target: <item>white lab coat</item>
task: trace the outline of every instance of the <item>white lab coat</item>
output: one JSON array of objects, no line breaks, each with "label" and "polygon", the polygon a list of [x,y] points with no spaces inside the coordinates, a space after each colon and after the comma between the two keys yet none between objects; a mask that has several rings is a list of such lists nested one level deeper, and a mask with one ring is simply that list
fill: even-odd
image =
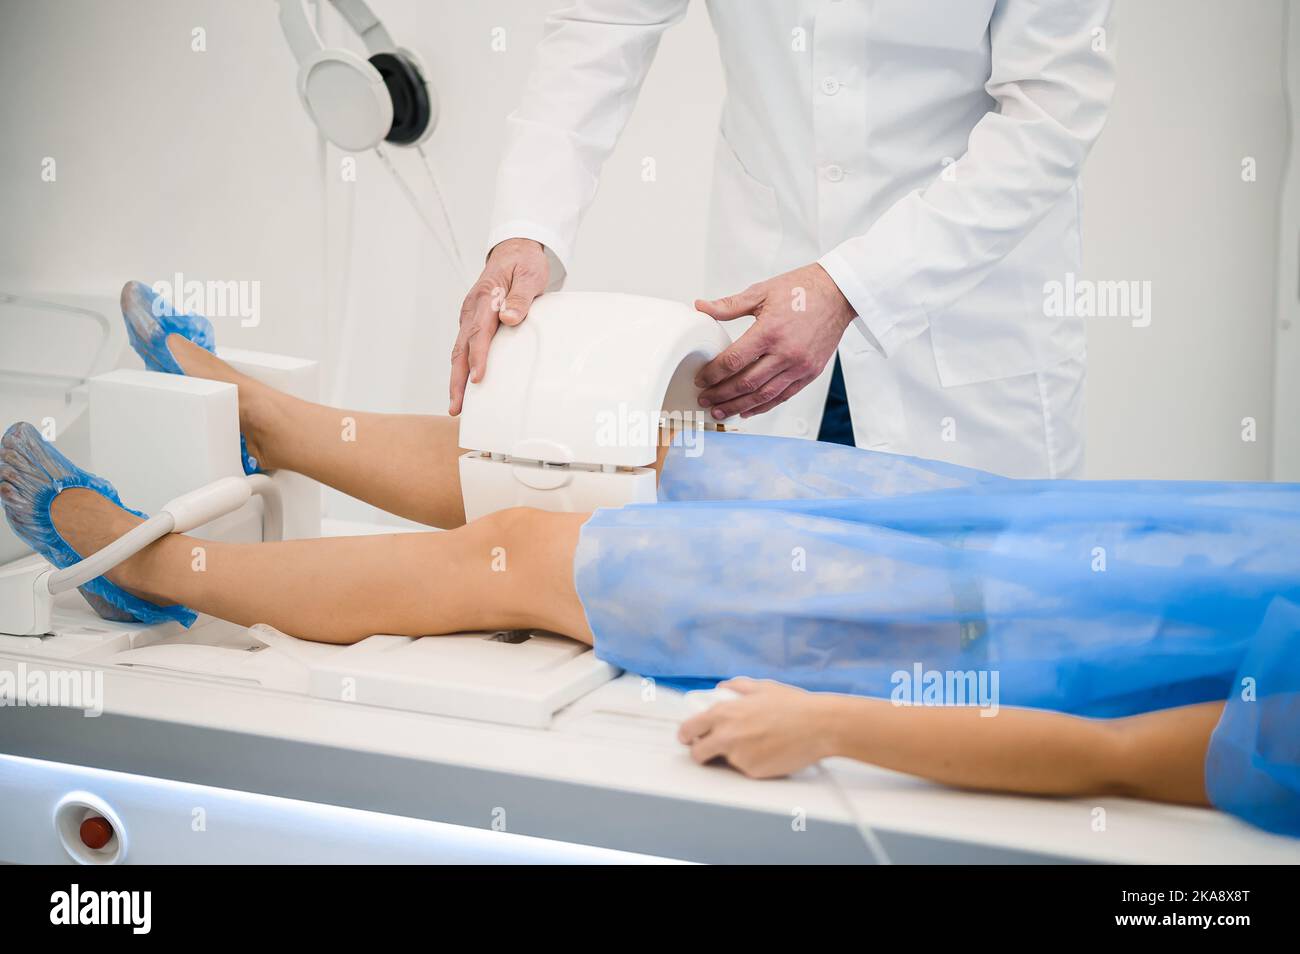
[{"label": "white lab coat", "polygon": [[[858,313],[839,348],[858,445],[914,453],[1023,476],[1075,476],[1082,470],[1085,345],[1081,318],[1045,315],[1044,284],[1080,271],[1080,166],[1102,128],[1115,81],[1109,0],[708,0],[728,84],[713,174],[706,297],[715,297],[814,260],[822,264]],[[581,216],[595,194],[599,171],[629,116],[663,31],[684,14],[688,0],[581,0],[550,16],[523,102],[511,116],[488,245],[525,236],[548,247],[559,280],[572,257]],[[829,367],[822,377],[777,410],[746,422],[747,430],[815,437],[829,381]]]}]

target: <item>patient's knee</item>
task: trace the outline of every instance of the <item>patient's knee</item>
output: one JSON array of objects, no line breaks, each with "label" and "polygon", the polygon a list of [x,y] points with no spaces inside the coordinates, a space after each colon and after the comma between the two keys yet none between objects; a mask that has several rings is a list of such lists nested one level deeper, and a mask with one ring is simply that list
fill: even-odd
[{"label": "patient's knee", "polygon": [[520,506],[499,510],[480,518],[467,526],[476,528],[489,540],[508,549],[513,547],[521,551],[534,549],[538,545],[566,535],[566,530],[579,526],[589,517],[589,513],[554,512],[531,507]]},{"label": "patient's knee", "polygon": [[509,507],[494,511],[473,521],[471,525],[492,538],[500,539],[504,545],[529,542],[546,533],[547,523],[555,517],[554,513],[533,507]]},{"label": "patient's knee", "polygon": [[546,512],[537,508],[518,506],[495,511],[472,522],[473,526],[491,530],[501,535],[509,535],[526,534],[534,531],[541,523]]}]

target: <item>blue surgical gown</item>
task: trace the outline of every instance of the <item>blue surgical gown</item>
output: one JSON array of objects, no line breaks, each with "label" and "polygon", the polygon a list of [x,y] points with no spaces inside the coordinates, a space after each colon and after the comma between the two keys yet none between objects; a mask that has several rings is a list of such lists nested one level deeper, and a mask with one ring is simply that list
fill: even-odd
[{"label": "blue surgical gown", "polygon": [[1214,804],[1272,830],[1300,835],[1300,485],[1149,481],[1024,481],[937,462],[809,441],[709,432],[669,453],[656,504],[598,510],[582,528],[574,576],[601,658],[642,675],[690,684],[738,676],[773,679],[810,689],[896,698],[902,673],[996,673],[997,703],[1096,717],[1114,717],[1208,701],[1227,701],[1207,759],[1207,786]]}]

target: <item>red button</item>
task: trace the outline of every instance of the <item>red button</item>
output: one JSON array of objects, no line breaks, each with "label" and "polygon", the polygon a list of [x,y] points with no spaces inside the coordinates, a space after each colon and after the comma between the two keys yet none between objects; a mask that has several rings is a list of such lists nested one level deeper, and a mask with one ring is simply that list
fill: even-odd
[{"label": "red button", "polygon": [[81,824],[79,831],[81,841],[89,848],[93,850],[102,849],[112,839],[114,832],[110,823],[104,818],[100,816],[89,816]]}]

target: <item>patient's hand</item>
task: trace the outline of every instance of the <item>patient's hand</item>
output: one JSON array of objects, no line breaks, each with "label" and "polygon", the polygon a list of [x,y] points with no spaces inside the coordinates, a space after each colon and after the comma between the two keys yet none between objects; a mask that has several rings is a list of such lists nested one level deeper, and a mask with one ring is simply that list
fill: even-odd
[{"label": "patient's hand", "polygon": [[524,320],[534,299],[544,292],[549,282],[549,265],[543,246],[536,241],[516,238],[503,241],[491,250],[481,275],[469,291],[461,307],[459,332],[451,355],[450,398],[449,413],[454,416],[460,413],[467,381],[479,382],[485,375],[489,346],[500,324],[516,325]]},{"label": "patient's hand", "polygon": [[679,729],[678,740],[691,748],[691,755],[696,762],[705,763],[721,757],[742,773],[753,778],[777,777],[791,774],[834,753],[830,718],[833,714],[825,694],[816,694],[774,682],[740,678],[720,684],[738,693],[741,698],[716,703],[705,711],[685,721]]}]

